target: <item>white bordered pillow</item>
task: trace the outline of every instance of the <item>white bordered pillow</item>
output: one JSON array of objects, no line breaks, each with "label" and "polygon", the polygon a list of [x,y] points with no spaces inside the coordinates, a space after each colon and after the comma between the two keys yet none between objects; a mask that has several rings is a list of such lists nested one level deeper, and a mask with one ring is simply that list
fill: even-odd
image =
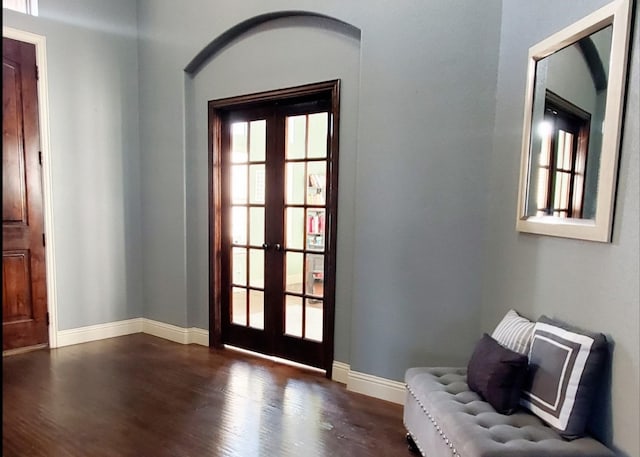
[{"label": "white bordered pillow", "polygon": [[604,334],[587,332],[549,318],[543,315],[535,325],[529,355],[529,378],[522,393],[521,404],[544,421],[567,439],[575,439],[584,436],[587,423],[590,416],[593,397],[597,391],[608,352],[608,344]]}]

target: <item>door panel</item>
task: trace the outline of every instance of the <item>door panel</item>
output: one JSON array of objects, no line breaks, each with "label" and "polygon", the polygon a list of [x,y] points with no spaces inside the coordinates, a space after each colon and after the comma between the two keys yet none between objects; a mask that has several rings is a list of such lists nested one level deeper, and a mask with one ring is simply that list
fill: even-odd
[{"label": "door panel", "polygon": [[3,350],[46,344],[48,340],[45,266],[44,251],[44,229],[42,207],[41,168],[39,154],[39,140],[35,45],[3,38],[3,270]]},{"label": "door panel", "polygon": [[4,304],[3,323],[8,323],[27,320],[33,318],[31,303],[31,281],[29,252],[26,249],[21,251],[3,251],[3,302]]},{"label": "door panel", "polygon": [[212,316],[221,316],[212,322],[214,344],[230,344],[326,369],[330,377],[333,349],[335,261],[335,226],[337,187],[337,115],[332,110],[337,108],[337,82],[319,84],[318,94],[275,100],[270,94],[264,102],[234,104],[235,99],[210,102],[211,161],[211,254],[212,268],[219,271],[219,280],[212,284]]},{"label": "door panel", "polygon": [[26,225],[26,183],[23,130],[22,108],[20,94],[21,83],[20,64],[11,60],[8,56],[3,61],[3,190],[3,224],[13,224]]}]

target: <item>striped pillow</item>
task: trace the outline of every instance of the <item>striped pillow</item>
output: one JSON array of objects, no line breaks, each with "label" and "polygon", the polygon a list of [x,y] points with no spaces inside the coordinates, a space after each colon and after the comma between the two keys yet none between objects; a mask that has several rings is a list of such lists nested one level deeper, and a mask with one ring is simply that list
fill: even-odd
[{"label": "striped pillow", "polygon": [[512,309],[508,311],[502,320],[497,326],[491,336],[503,346],[521,354],[528,355],[535,324],[522,316]]}]

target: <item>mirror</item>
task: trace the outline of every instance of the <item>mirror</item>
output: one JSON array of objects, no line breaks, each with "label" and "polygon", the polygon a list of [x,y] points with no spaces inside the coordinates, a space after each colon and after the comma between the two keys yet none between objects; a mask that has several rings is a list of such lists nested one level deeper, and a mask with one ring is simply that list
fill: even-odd
[{"label": "mirror", "polygon": [[617,0],[530,48],[525,104],[517,231],[606,242],[610,240],[614,201],[626,72],[630,8],[630,0]]}]

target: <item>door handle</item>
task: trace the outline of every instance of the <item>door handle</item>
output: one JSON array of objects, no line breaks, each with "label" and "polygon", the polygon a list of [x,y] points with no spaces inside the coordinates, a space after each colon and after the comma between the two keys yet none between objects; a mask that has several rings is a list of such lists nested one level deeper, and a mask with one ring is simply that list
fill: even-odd
[{"label": "door handle", "polygon": [[278,251],[282,251],[282,247],[281,244],[277,243],[274,246],[275,250]]},{"label": "door handle", "polygon": [[265,251],[269,249],[269,247],[270,247],[268,243],[264,243],[263,242],[262,247]]},{"label": "door handle", "polygon": [[271,249],[269,248],[273,248],[277,251],[282,251],[282,245],[279,243],[278,243],[271,245],[267,243],[263,243],[262,246],[262,247],[265,251]]}]

